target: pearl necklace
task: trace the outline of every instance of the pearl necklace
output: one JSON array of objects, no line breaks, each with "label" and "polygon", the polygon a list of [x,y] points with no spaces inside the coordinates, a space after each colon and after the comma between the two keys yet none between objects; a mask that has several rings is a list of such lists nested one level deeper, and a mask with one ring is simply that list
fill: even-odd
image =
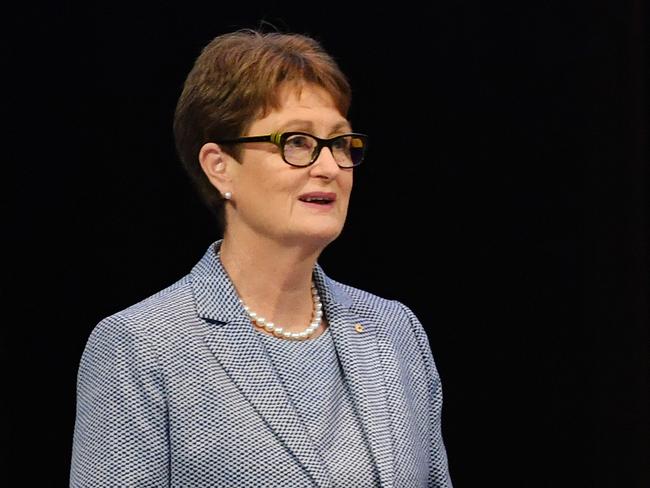
[{"label": "pearl necklace", "polygon": [[283,327],[280,327],[266,319],[250,309],[241,299],[239,301],[249,316],[254,325],[267,331],[272,333],[277,337],[292,340],[303,340],[309,338],[320,325],[322,318],[322,304],[315,285],[312,283],[311,291],[313,300],[313,311],[312,320],[307,328],[301,332],[295,332],[285,331]]}]

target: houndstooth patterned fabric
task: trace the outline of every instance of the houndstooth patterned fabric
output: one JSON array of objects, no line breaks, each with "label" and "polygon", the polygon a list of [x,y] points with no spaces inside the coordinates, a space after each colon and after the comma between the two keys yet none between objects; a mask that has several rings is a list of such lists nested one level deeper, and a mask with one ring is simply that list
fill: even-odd
[{"label": "houndstooth patterned fabric", "polygon": [[[332,477],[273,364],[258,333],[254,330],[218,257],[220,242],[215,242],[187,276],[149,298],[99,322],[89,338],[80,363],[77,388],[77,408],[70,479],[71,487],[334,487]],[[382,487],[451,487],[441,429],[442,393],[440,381],[422,325],[406,306],[333,281],[316,265],[313,274],[329,324],[329,331]],[[341,469],[356,470],[359,459],[353,455]],[[355,324],[362,324],[363,332],[357,332]],[[308,377],[304,386],[311,387]]]},{"label": "houndstooth patterned fabric", "polygon": [[[358,417],[355,413],[352,399],[344,379],[331,334],[328,328],[322,335],[312,340],[304,341],[288,341],[260,333],[259,335],[270,354],[272,362],[299,416],[304,423],[312,441],[320,454],[334,486],[343,488],[352,487],[369,487],[378,486],[379,482],[371,454]],[[354,458],[354,469],[350,469],[350,462]]]}]

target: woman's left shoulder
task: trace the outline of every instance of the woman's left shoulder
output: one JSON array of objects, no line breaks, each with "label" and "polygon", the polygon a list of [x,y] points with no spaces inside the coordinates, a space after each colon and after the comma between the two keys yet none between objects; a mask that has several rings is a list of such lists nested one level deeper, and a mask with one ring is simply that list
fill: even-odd
[{"label": "woman's left shoulder", "polygon": [[362,318],[366,318],[381,327],[390,324],[392,329],[395,329],[395,325],[401,325],[410,328],[421,328],[421,324],[410,308],[399,300],[386,298],[366,290],[331,280],[332,285],[339,288],[340,294],[347,296],[349,305],[350,311]]}]

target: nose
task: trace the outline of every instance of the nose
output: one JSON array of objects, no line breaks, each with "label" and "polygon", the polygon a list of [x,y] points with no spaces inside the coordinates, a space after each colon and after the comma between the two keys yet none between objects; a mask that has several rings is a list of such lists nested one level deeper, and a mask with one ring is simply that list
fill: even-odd
[{"label": "nose", "polygon": [[310,173],[314,176],[330,179],[335,178],[341,170],[333,156],[331,149],[327,147],[323,147],[315,161],[310,167]]}]

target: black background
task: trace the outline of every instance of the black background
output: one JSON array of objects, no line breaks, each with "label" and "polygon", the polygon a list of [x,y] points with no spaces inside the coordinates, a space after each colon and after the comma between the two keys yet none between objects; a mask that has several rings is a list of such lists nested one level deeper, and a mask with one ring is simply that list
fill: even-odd
[{"label": "black background", "polygon": [[355,188],[345,232],[322,254],[321,263],[331,277],[408,304],[425,325],[445,390],[444,432],[455,488],[483,486],[532,487],[650,487],[648,263],[647,246],[647,26],[640,0],[572,2],[488,2],[456,0],[438,4],[390,3],[385,6],[296,2],[86,4],[70,2],[25,4],[4,17],[5,89],[4,159],[11,187],[2,198],[10,212],[6,234],[2,362],[4,415],[0,431],[4,452],[1,486],[66,486],[74,421],[76,368],[86,340],[94,325],[102,318],[148,296],[185,275],[219,233],[193,192],[175,156],[171,126],[174,108],[185,77],[201,48],[218,33],[270,23],[280,30],[310,34],[320,40],[350,77],[354,93],[350,116],[354,129],[371,135],[369,161],[355,172]]}]

